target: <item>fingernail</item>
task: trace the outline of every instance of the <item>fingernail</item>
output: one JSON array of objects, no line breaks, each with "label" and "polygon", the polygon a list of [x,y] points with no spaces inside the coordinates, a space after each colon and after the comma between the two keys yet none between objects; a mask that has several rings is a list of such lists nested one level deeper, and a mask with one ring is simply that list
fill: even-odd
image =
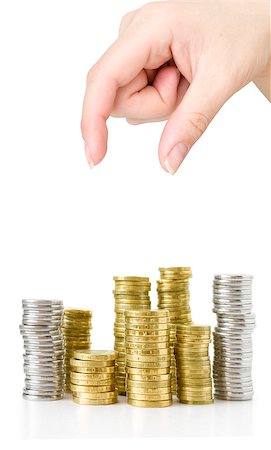
[{"label": "fingernail", "polygon": [[91,169],[94,169],[92,168],[96,165],[95,164],[91,156],[89,148],[86,143],[85,145],[85,152],[88,163]]},{"label": "fingernail", "polygon": [[164,162],[165,166],[167,170],[171,175],[175,174],[180,165],[186,156],[188,152],[188,148],[185,144],[181,143],[177,143],[172,149],[167,156]]}]

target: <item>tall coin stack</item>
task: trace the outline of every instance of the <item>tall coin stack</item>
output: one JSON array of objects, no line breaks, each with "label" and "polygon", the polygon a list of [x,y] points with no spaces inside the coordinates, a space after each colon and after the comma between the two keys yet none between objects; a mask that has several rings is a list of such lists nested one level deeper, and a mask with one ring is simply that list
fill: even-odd
[{"label": "tall coin stack", "polygon": [[25,387],[23,391],[23,398],[31,400],[55,400],[62,399],[64,395],[65,381],[65,376],[63,360],[64,356],[64,345],[61,332],[61,322],[63,314],[63,305],[62,301],[40,300],[22,300],[23,313],[22,324],[20,328],[24,343],[24,359]]},{"label": "tall coin stack", "polygon": [[213,402],[212,391],[211,366],[208,349],[211,339],[211,328],[208,326],[184,325],[177,325],[177,341],[175,347],[175,351],[177,367],[178,393],[178,397],[181,403],[192,404],[209,404]]},{"label": "tall coin stack", "polygon": [[64,339],[65,347],[65,358],[64,362],[66,375],[66,391],[70,392],[70,359],[73,355],[73,351],[77,349],[86,349],[90,348],[91,344],[91,340],[90,331],[92,328],[91,319],[92,321],[92,313],[90,310],[74,309],[65,309],[64,314],[62,327],[62,331]]},{"label": "tall coin stack", "polygon": [[149,294],[151,288],[151,284],[148,277],[125,276],[121,277],[114,277],[115,285],[115,290],[113,291],[115,300],[115,311],[114,336],[115,338],[114,349],[116,353],[116,363],[117,367],[116,380],[119,395],[126,395],[125,381],[126,377],[125,364],[125,311],[134,310],[149,310],[151,305]]},{"label": "tall coin stack", "polygon": [[170,327],[168,311],[164,310],[154,310],[150,311],[125,311],[125,336],[126,356],[127,388],[128,404],[140,407],[163,407],[172,405],[172,403],[170,364],[171,360],[169,336],[170,334]]},{"label": "tall coin stack", "polygon": [[[192,323],[191,314],[191,310],[189,304],[190,295],[189,292],[189,278],[192,276],[191,267],[173,267],[171,268],[160,268],[160,280],[157,281],[158,303],[158,309],[168,309],[171,324],[184,323]],[[172,393],[175,395],[177,382],[176,375],[176,363],[174,353],[174,336],[172,336],[171,343],[172,360],[171,364],[172,380]],[[175,339],[176,337],[176,330],[175,332]]]},{"label": "tall coin stack", "polygon": [[214,277],[213,290],[214,311],[217,316],[217,326],[214,332],[214,359],[213,372],[215,392],[215,397],[219,399],[228,400],[250,400],[253,396],[252,371],[252,333],[255,327],[255,315],[251,313],[252,305],[252,275],[217,275]]},{"label": "tall coin stack", "polygon": [[116,370],[115,361],[115,353],[111,351],[95,350],[79,350],[74,351],[73,358],[71,358],[71,371],[70,376],[71,382],[70,387],[73,397],[75,403],[87,405],[109,405],[117,402],[118,396],[115,383],[115,374]]}]

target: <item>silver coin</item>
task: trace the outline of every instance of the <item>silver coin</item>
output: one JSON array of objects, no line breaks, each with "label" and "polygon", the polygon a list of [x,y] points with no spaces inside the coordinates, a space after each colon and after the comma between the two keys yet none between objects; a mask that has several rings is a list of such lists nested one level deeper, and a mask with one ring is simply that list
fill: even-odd
[{"label": "silver coin", "polygon": [[55,373],[52,377],[52,375],[43,375],[45,376],[39,375],[28,375],[25,377],[25,381],[28,382],[50,382],[63,382],[64,378],[65,380],[65,375],[55,375]]},{"label": "silver coin", "polygon": [[224,280],[222,279],[229,280],[240,280],[247,279],[252,281],[253,279],[253,275],[249,274],[231,274],[225,273],[223,274],[218,274],[214,275],[214,279],[217,280]]},{"label": "silver coin", "polygon": [[51,397],[57,397],[63,395],[63,390],[54,390],[42,391],[30,389],[26,389],[26,387],[23,391],[23,394],[34,396]]},{"label": "silver coin", "polygon": [[61,336],[56,336],[53,338],[45,338],[39,339],[41,338],[35,338],[23,337],[23,343],[26,345],[42,345],[40,346],[59,344],[61,343],[64,344],[64,338],[63,340]]},{"label": "silver coin", "polygon": [[33,363],[46,362],[63,361],[64,359],[64,355],[62,356],[56,355],[58,356],[49,356],[51,357],[40,355],[41,356],[32,355],[28,355],[24,354],[23,357],[24,361],[29,361],[30,363],[33,362]]},{"label": "silver coin", "polygon": [[60,394],[61,395],[50,396],[38,395],[38,396],[27,394],[29,393],[23,393],[23,398],[27,400],[36,401],[47,401],[60,400],[64,398],[64,393]]},{"label": "silver coin", "polygon": [[45,325],[41,326],[33,325],[25,325],[23,324],[19,327],[21,331],[26,332],[34,332],[38,334],[40,334],[38,333],[44,334],[48,333],[49,334],[52,332],[59,332],[60,327],[55,325]]},{"label": "silver coin", "polygon": [[37,306],[52,305],[58,305],[63,306],[63,301],[61,300],[52,300],[34,299],[23,299],[22,302],[23,305],[31,305],[39,307]]}]

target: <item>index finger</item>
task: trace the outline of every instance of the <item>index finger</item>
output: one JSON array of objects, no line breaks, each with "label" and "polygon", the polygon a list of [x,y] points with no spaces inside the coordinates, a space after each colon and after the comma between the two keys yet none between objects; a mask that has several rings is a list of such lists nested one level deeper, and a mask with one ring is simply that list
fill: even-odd
[{"label": "index finger", "polygon": [[128,84],[142,70],[148,59],[150,46],[143,34],[139,33],[131,35],[127,34],[120,37],[105,53],[101,58],[90,70],[88,74],[86,90],[84,99],[81,125],[82,133],[85,143],[86,156],[91,167],[100,162],[103,158],[106,152],[107,142],[107,129],[106,122],[112,111],[116,95],[118,88]]}]

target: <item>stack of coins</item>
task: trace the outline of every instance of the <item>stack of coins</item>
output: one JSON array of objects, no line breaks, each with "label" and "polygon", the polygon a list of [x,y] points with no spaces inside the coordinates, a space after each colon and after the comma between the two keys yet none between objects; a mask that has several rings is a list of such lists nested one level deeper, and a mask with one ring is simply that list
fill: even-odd
[{"label": "stack of coins", "polygon": [[176,362],[175,353],[176,333],[176,325],[174,324],[170,324],[170,344],[171,362],[170,366],[171,380],[171,389],[172,395],[176,395],[177,393],[177,377]]},{"label": "stack of coins", "polygon": [[23,398],[31,400],[57,400],[63,398],[65,386],[64,357],[64,345],[61,332],[61,322],[63,314],[63,305],[62,301],[40,300],[22,300],[23,314],[22,325],[20,325],[20,331],[23,337],[24,345],[24,359],[25,387],[23,391]]},{"label": "stack of coins", "polygon": [[189,304],[190,295],[189,294],[189,278],[192,276],[191,267],[174,267],[172,268],[160,268],[160,280],[157,281],[158,303],[158,309],[167,309],[169,312],[170,322],[174,324],[181,323],[192,323],[191,314],[191,310]]},{"label": "stack of coins", "polygon": [[[191,267],[173,267],[171,268],[160,268],[160,280],[157,281],[158,303],[158,309],[168,309],[171,324],[183,323],[184,324],[192,322],[191,315],[191,310],[189,304],[189,278],[192,276]],[[177,382],[176,375],[176,363],[174,353],[174,336],[172,336],[173,342],[171,339],[172,359],[171,363],[172,383],[172,393],[175,394]],[[176,330],[175,335],[176,337]]]},{"label": "stack of coins", "polygon": [[115,338],[114,349],[116,353],[116,360],[117,370],[116,381],[119,395],[126,395],[125,380],[126,376],[125,367],[125,343],[124,339],[125,335],[125,311],[134,310],[149,310],[151,305],[149,294],[151,287],[151,283],[149,282],[149,278],[145,277],[127,276],[114,276],[115,286],[115,290],[113,291],[115,300],[115,314],[116,314],[114,326],[114,336]]},{"label": "stack of coins", "polygon": [[70,361],[71,369],[70,378],[71,382],[70,387],[73,397],[74,402],[85,405],[105,405],[112,404],[117,402],[117,392],[115,384],[115,373],[116,369],[115,362],[115,353],[111,351],[95,350],[78,350],[74,352],[74,356]]},{"label": "stack of coins", "polygon": [[90,310],[74,309],[65,309],[63,319],[62,330],[64,338],[65,348],[65,358],[64,362],[66,375],[66,391],[69,392],[70,390],[70,359],[73,355],[73,351],[77,349],[89,349],[91,346],[91,342],[90,331],[92,328],[91,322],[92,318],[92,313]]},{"label": "stack of coins", "polygon": [[177,367],[178,397],[181,403],[192,404],[209,404],[213,402],[212,393],[212,389],[211,368],[208,350],[211,339],[211,328],[208,326],[184,325],[177,325],[177,339],[175,347],[175,351]]},{"label": "stack of coins", "polygon": [[140,407],[163,407],[172,405],[171,383],[170,364],[171,360],[169,336],[170,334],[170,327],[168,311],[164,310],[154,310],[150,311],[126,311],[125,316],[125,335],[126,357],[127,387],[128,404]]},{"label": "stack of coins", "polygon": [[214,359],[213,372],[215,392],[215,397],[219,399],[228,400],[250,400],[253,396],[252,371],[252,333],[255,326],[255,316],[251,313],[252,305],[252,275],[217,275],[214,277],[213,290],[214,311],[217,316],[217,326],[214,332]]}]

